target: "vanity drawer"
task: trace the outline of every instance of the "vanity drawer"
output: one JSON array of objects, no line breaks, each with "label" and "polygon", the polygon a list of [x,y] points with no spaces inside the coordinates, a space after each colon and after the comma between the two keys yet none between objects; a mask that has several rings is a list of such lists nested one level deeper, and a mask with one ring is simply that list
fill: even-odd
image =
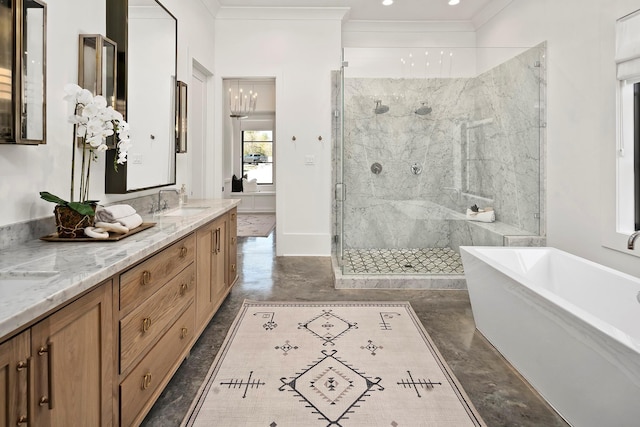
[{"label": "vanity drawer", "polygon": [[124,312],[139,305],[148,298],[170,279],[195,260],[195,235],[191,234],[166,248],[124,273],[120,275],[120,285],[119,289],[120,301],[120,310]]},{"label": "vanity drawer", "polygon": [[143,303],[120,321],[120,373],[125,372],[147,347],[157,340],[185,308],[189,304],[194,300],[195,290],[195,265],[191,264]]},{"label": "vanity drawer", "polygon": [[121,426],[128,426],[139,420],[136,419],[147,403],[156,398],[162,390],[171,371],[179,366],[178,359],[187,349],[194,336],[195,324],[195,311],[193,303],[188,308],[120,385]]}]

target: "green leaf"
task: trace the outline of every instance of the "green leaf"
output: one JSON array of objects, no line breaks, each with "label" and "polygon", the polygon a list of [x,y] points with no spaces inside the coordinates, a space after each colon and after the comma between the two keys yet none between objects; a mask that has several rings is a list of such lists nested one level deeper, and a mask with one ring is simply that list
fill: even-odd
[{"label": "green leaf", "polygon": [[83,202],[68,202],[48,192],[39,192],[41,198],[46,201],[50,202],[55,203],[62,206],[67,206],[72,209],[81,214],[84,215],[94,216],[95,214],[94,206],[98,204],[98,200],[90,200]]},{"label": "green leaf", "polygon": [[85,203],[75,202],[69,202],[68,205],[70,208],[83,215],[95,216],[95,212],[92,206],[86,202]]},{"label": "green leaf", "polygon": [[69,203],[61,198],[50,193],[45,191],[39,193],[41,198],[46,201],[54,203],[65,206],[69,205]]}]

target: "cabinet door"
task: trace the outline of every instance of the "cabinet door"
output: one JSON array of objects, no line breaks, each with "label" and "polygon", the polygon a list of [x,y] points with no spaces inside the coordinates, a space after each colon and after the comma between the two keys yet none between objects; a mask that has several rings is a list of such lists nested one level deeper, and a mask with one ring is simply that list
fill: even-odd
[{"label": "cabinet door", "polygon": [[227,286],[232,286],[235,282],[238,276],[237,253],[237,209],[235,208],[229,212],[228,235],[228,271]]},{"label": "cabinet door", "polygon": [[215,232],[214,221],[198,229],[196,233],[196,328],[198,332],[202,329],[213,313],[213,297],[212,293],[213,273],[213,254],[215,247]]},{"label": "cabinet door", "polygon": [[216,237],[215,241],[216,245],[214,252],[213,271],[214,279],[212,295],[213,295],[214,306],[217,308],[226,294],[227,288],[228,268],[227,231],[228,226],[227,215],[215,220]]},{"label": "cabinet door", "polygon": [[198,334],[204,328],[225,295],[227,290],[226,281],[227,261],[228,263],[226,244],[227,240],[227,216],[225,215],[198,229],[196,236],[197,240],[196,269],[197,273],[196,284],[196,322]]},{"label": "cabinet door", "polygon": [[17,426],[29,424],[28,415],[28,385],[29,377],[28,373],[30,360],[30,345],[29,331],[26,331],[0,345],[0,426]]},{"label": "cabinet door", "polygon": [[112,282],[108,281],[81,298],[59,310],[31,328],[34,372],[33,409],[34,425],[67,427],[72,426],[112,426],[112,386],[114,377],[112,351],[113,342],[112,317]]}]

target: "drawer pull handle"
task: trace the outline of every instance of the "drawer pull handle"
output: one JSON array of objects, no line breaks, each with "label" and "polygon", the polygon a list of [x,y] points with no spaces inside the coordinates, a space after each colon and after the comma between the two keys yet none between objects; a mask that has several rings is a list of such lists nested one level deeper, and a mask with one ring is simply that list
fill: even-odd
[{"label": "drawer pull handle", "polygon": [[188,250],[185,246],[181,247],[179,257],[181,258],[185,258],[187,254]]},{"label": "drawer pull handle", "polygon": [[151,272],[147,270],[145,270],[142,274],[142,283],[143,285],[147,285],[150,283],[151,279]]},{"label": "drawer pull handle", "polygon": [[142,326],[142,330],[143,332],[147,332],[150,328],[152,323],[151,318],[147,317],[143,319]]},{"label": "drawer pull handle", "polygon": [[236,213],[232,213],[231,216],[231,220],[235,220],[236,218]]},{"label": "drawer pull handle", "polygon": [[188,285],[185,283],[184,283],[180,285],[180,295],[183,296],[185,295],[188,289]]},{"label": "drawer pull handle", "polygon": [[28,423],[31,418],[31,409],[32,405],[28,402],[32,399],[31,380],[30,382],[31,374],[31,357],[28,357],[24,362],[22,361],[18,363],[17,370],[22,372],[23,368],[27,370],[26,375],[27,379],[26,380],[27,387],[26,388],[26,403],[27,401],[26,415],[22,415],[18,418],[17,423],[18,427],[19,425]]},{"label": "drawer pull handle", "polygon": [[181,329],[181,333],[180,338],[183,339],[188,336],[188,328],[184,327],[182,328]]},{"label": "drawer pull handle", "polygon": [[39,406],[43,406],[47,404],[50,410],[54,409],[53,387],[53,383],[52,374],[54,364],[53,363],[53,342],[47,343],[47,347],[41,346],[37,352],[39,356],[44,356],[44,354],[47,354],[47,395],[42,396],[39,401]]},{"label": "drawer pull handle", "polygon": [[236,244],[236,237],[232,237],[231,240],[231,244],[234,245]]},{"label": "drawer pull handle", "polygon": [[232,272],[236,272],[236,264],[231,264],[231,268]]},{"label": "drawer pull handle", "polygon": [[151,384],[151,373],[148,373],[144,375],[142,381],[142,390],[144,390],[148,389]]}]

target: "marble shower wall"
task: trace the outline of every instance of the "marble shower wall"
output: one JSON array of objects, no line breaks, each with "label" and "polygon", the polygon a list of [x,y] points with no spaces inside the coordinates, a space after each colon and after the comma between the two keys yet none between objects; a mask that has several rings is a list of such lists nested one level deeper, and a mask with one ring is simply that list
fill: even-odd
[{"label": "marble shower wall", "polygon": [[[342,158],[346,191],[344,206],[344,245],[348,248],[406,248],[450,246],[450,221],[461,217],[469,205],[494,206],[498,220],[533,234],[538,234],[539,190],[539,78],[534,64],[540,54],[540,49],[532,49],[475,78],[394,79],[390,78],[344,78],[344,153]],[[389,109],[385,114],[374,114],[377,99]],[[433,109],[425,116],[415,114],[415,110],[424,105]],[[377,162],[383,169],[378,175],[372,172],[371,165]],[[422,168],[421,174],[414,174],[411,167],[415,164]]]},{"label": "marble shower wall", "polygon": [[468,159],[463,165],[462,192],[491,198],[498,220],[536,235],[540,233],[540,202],[541,198],[540,179],[540,130],[542,102],[540,98],[541,90],[541,48],[533,48],[520,55],[500,65],[472,80],[468,88],[468,94],[474,101],[474,110],[469,122],[462,126],[463,155]]}]

